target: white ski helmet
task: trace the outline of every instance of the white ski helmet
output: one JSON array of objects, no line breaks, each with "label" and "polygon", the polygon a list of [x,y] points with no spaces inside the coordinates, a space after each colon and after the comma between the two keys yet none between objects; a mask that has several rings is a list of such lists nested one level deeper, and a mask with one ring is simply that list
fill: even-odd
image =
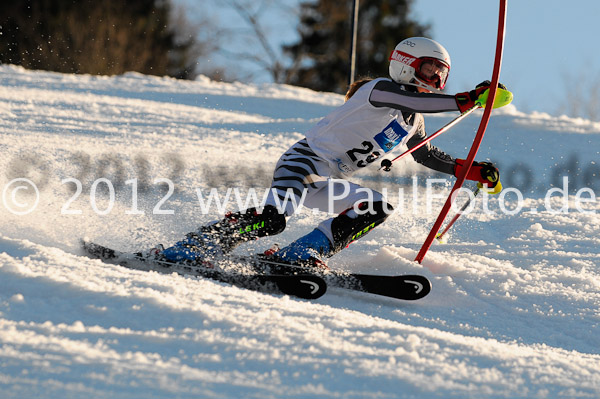
[{"label": "white ski helmet", "polygon": [[408,84],[424,88],[431,91],[440,92],[445,86],[451,65],[450,55],[443,46],[435,41],[424,37],[412,37],[404,40],[399,43],[392,52],[390,56],[389,75],[396,83]]}]

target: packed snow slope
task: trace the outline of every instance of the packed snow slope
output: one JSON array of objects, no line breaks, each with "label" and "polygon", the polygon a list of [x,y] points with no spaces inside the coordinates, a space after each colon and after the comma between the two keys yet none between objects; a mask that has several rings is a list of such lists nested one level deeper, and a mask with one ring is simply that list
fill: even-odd
[{"label": "packed snow slope", "polygon": [[[411,303],[335,289],[316,301],[250,291],[207,280],[129,270],[84,257],[77,244],[81,236],[123,250],[147,249],[158,243],[169,244],[228,210],[237,210],[236,200],[256,192],[259,202],[270,181],[270,171],[280,155],[322,117],[343,102],[342,97],[288,86],[215,83],[202,77],[194,82],[129,74],[113,77],[72,76],[0,66],[0,192],[0,391],[3,398],[472,398],[600,398],[600,202],[600,124],[580,119],[523,113],[511,106],[494,112],[477,159],[497,162],[506,189],[498,196],[477,196],[472,211],[458,219],[445,244],[436,242],[421,265],[412,262],[455,179],[432,174],[410,160],[395,165],[389,175],[368,167],[355,181],[386,192],[397,211],[381,226],[330,260],[330,267],[381,274],[423,273],[434,283],[430,296]],[[284,234],[240,247],[238,251],[262,251],[275,242],[284,244],[309,231],[327,215],[305,209],[292,217]],[[454,156],[465,158],[482,115],[478,112],[436,140],[438,146]],[[456,115],[444,114],[425,118],[430,133]],[[456,201],[461,205],[468,196],[464,192]]]}]

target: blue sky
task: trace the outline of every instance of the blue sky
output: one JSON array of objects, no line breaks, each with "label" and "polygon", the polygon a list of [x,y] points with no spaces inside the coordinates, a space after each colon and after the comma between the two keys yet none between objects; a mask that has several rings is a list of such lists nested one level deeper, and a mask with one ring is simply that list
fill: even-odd
[{"label": "blue sky", "polygon": [[[597,42],[600,37],[600,2],[596,0],[508,0],[507,27],[501,79],[515,94],[515,105],[522,111],[542,111],[559,115],[566,100],[567,85],[565,81],[571,78],[600,82],[600,50]],[[414,4],[414,15],[419,21],[432,23],[432,37],[443,43],[450,53],[453,62],[448,91],[460,91],[483,78],[491,77],[492,73],[499,2],[490,0],[417,0]]]},{"label": "blue sky", "polygon": [[[515,95],[514,102],[518,109],[525,112],[540,111],[556,115],[562,113],[567,100],[567,80],[576,78],[600,84],[600,51],[596,42],[600,37],[600,1],[596,0],[509,0],[508,6],[504,56],[501,79]],[[487,0],[414,0],[413,5],[413,18],[432,27],[431,36],[447,48],[452,58],[452,68],[446,92],[452,93],[467,90],[483,80],[491,78],[496,37],[499,1]],[[297,40],[296,27],[298,18],[289,11],[298,8],[299,0],[281,0],[271,5],[272,13],[265,14],[263,23],[267,26],[271,43],[277,46]],[[240,38],[243,31],[243,24],[231,10],[224,6],[222,0],[203,0],[202,8],[191,6],[205,15],[210,15],[215,24],[225,24],[231,28],[239,26]],[[255,72],[251,80],[255,82],[267,82],[271,80],[267,74],[258,73],[252,65],[231,62],[215,57],[211,64],[232,67],[239,72],[244,69]],[[239,38],[231,36],[226,39],[227,44],[234,46]],[[187,15],[193,21],[194,12]],[[192,0],[178,0],[182,3]]]}]

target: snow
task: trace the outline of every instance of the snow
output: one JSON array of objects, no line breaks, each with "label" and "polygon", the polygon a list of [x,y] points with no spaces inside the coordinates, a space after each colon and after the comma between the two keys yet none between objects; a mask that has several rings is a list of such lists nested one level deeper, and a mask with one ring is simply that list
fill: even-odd
[{"label": "snow", "polygon": [[[214,201],[211,214],[202,211],[200,197],[206,201],[211,189],[223,199],[228,188],[237,188],[221,211],[235,210],[235,193],[244,201],[250,188],[257,188],[258,200],[269,183],[271,169],[279,156],[313,124],[343,101],[340,96],[287,86],[216,83],[203,77],[193,82],[131,74],[113,77],[63,75],[0,65],[0,191],[0,388],[3,398],[310,398],[591,398],[600,397],[600,222],[598,196],[600,192],[600,123],[540,113],[525,114],[510,106],[494,111],[478,159],[491,159],[499,165],[506,190],[498,196],[478,196],[473,211],[462,216],[451,230],[446,244],[434,244],[421,266],[413,260],[450,189],[450,181],[406,160],[385,175],[372,167],[354,181],[386,191],[397,210],[383,225],[330,260],[330,267],[383,274],[422,273],[433,281],[433,290],[424,300],[405,302],[332,288],[316,302],[250,291],[207,280],[129,270],[84,257],[77,246],[83,236],[122,250],[148,248],[160,242],[168,244],[218,216]],[[275,242],[284,244],[313,228],[326,215],[304,210],[292,218],[284,234],[240,247],[239,251],[262,251]],[[437,139],[435,144],[456,156],[465,157],[479,123],[480,111]],[[426,116],[429,133],[452,119],[452,114]],[[443,178],[442,182],[427,186],[426,177]],[[169,196],[167,179],[173,183]]]}]

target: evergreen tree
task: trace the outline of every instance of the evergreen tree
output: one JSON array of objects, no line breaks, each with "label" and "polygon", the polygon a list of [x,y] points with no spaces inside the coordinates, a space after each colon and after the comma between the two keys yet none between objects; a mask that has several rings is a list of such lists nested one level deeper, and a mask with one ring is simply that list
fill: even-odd
[{"label": "evergreen tree", "polygon": [[42,69],[66,73],[119,74],[129,71],[136,71],[147,74],[189,78],[193,76],[196,57],[194,37],[179,30],[181,26],[172,27],[170,2],[165,0],[132,0],[128,1],[112,0],[21,0],[17,1],[3,1],[0,5],[0,62],[20,65],[32,69]]},{"label": "evergreen tree", "polygon": [[[317,0],[315,1],[302,3],[299,28],[300,42],[289,46],[285,46],[284,51],[293,59],[293,66],[288,69],[287,83],[305,87],[320,91],[329,91],[344,93],[347,88],[349,72],[349,59],[351,36],[351,25],[352,1]],[[428,25],[421,25],[409,19],[411,0],[360,0],[356,61],[357,75],[378,77],[388,75],[388,59],[391,52],[398,42],[405,38],[415,36],[426,36],[429,29]]]}]

